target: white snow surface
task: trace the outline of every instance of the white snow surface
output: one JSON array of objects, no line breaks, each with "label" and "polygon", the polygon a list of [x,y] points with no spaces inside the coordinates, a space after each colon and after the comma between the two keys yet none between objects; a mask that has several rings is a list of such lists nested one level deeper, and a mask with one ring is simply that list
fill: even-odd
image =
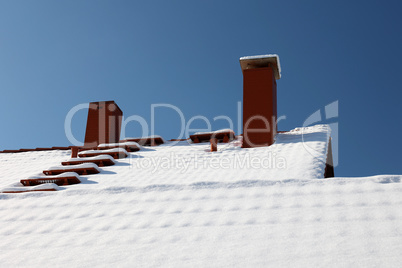
[{"label": "white snow surface", "polygon": [[[114,162],[116,162],[114,158],[112,156],[108,155],[104,154],[106,155],[101,155],[90,157],[85,157],[71,158],[66,161],[71,162],[79,162],[85,160],[85,161],[96,160],[110,160]],[[97,152],[99,152],[98,150]],[[75,166],[77,166],[76,164]]]},{"label": "white snow surface", "polygon": [[[38,267],[108,267],[112,266],[121,267],[291,267],[399,267],[402,262],[402,175],[384,175],[361,178],[340,178],[322,179],[329,135],[329,126],[320,125],[279,134],[273,146],[241,150],[238,139],[228,144],[218,143],[218,152],[209,152],[209,144],[190,144],[186,141],[165,144],[134,153],[124,159],[118,159],[116,165],[103,168],[100,174],[80,176],[81,184],[60,187],[57,192],[33,192],[14,194],[0,194],[0,260],[1,266]],[[0,187],[13,183],[68,159],[70,150],[0,154]]]},{"label": "white snow surface", "polygon": [[82,164],[66,166],[61,165],[55,166],[50,167],[45,170],[70,170],[85,168],[94,168],[98,170],[98,171],[102,171],[101,170],[96,164],[92,163],[84,163]]},{"label": "white snow surface", "polygon": [[157,138],[162,138],[160,139],[165,140],[161,137],[163,136],[157,135],[149,135],[151,136],[137,137],[128,137],[123,140],[136,139],[142,139]]},{"label": "white snow surface", "polygon": [[58,185],[53,183],[47,183],[34,186],[24,186],[20,183],[16,183],[8,187],[5,187],[0,189],[0,193],[7,192],[25,192],[32,191],[45,190],[54,189],[58,190],[60,189]]},{"label": "white snow surface", "polygon": [[218,130],[209,132],[197,132],[192,135],[208,134],[215,134],[227,132],[231,132],[234,130],[230,129],[222,129]]},{"label": "white snow surface", "polygon": [[94,150],[90,150],[82,151],[78,152],[78,156],[80,154],[87,154],[104,153],[114,153],[118,152],[120,153],[124,153],[128,154],[128,152],[123,148],[114,148],[110,149]]},{"label": "white snow surface", "polygon": [[120,143],[116,143],[100,144],[99,143],[98,148],[103,148],[119,146],[138,146],[136,147],[141,148],[141,146],[136,142],[124,142]]},{"label": "white snow surface", "polygon": [[30,176],[26,179],[36,179],[49,178],[54,179],[52,178],[67,177],[74,177],[79,178],[79,175],[75,172],[64,172],[60,174],[56,175],[45,175],[41,172],[36,175]]}]

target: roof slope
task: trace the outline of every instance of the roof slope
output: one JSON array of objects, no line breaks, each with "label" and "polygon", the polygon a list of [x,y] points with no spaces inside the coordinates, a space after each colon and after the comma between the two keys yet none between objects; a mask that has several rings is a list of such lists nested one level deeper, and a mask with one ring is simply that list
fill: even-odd
[{"label": "roof slope", "polygon": [[[209,144],[189,145],[185,142],[144,148],[127,159],[119,159],[115,166],[103,167],[101,174],[79,177],[84,183],[62,187],[58,192],[37,192],[18,194],[0,194],[0,263],[21,266],[131,266],[212,266],[216,267],[300,265],[309,266],[333,266],[358,264],[364,266],[397,266],[402,260],[402,193],[401,176],[381,176],[366,178],[346,178],[322,179],[329,131],[328,126],[322,125],[279,134],[274,146],[251,149],[240,149],[238,141],[218,146],[218,152],[207,152]],[[70,151],[49,151],[1,155],[0,187],[4,187],[68,159]],[[251,160],[249,165],[238,166],[232,164],[238,158]],[[271,158],[271,162],[284,158],[285,166],[278,164],[259,164]]]}]

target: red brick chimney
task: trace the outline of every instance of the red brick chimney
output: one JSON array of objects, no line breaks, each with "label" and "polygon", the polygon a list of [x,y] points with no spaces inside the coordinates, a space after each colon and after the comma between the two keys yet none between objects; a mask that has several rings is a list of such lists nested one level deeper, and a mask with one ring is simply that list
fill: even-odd
[{"label": "red brick chimney", "polygon": [[123,113],[116,103],[113,101],[106,101],[102,102],[91,102],[89,106],[88,116],[87,123],[84,147],[88,148],[91,147],[95,147],[102,143],[118,143],[120,136],[121,125]]},{"label": "red brick chimney", "polygon": [[276,84],[276,80],[280,78],[280,68],[279,57],[276,55],[263,55],[259,56],[243,57],[239,59],[243,74],[243,148],[250,148],[264,146],[268,146],[274,143],[274,138],[277,131],[277,107]]}]

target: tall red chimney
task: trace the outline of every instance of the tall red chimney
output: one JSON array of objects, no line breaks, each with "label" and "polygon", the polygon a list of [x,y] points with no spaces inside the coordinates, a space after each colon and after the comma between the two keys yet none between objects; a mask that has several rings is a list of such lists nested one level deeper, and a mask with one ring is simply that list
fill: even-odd
[{"label": "tall red chimney", "polygon": [[84,147],[95,147],[102,143],[118,143],[120,136],[121,125],[123,113],[116,103],[113,101],[105,101],[101,102],[91,102],[89,105],[87,124],[86,130]]},{"label": "tall red chimney", "polygon": [[276,80],[280,78],[280,65],[278,55],[266,55],[246,57],[239,58],[243,74],[243,148],[250,148],[264,146],[268,146],[274,143],[274,139],[277,131],[277,107],[276,84]]}]

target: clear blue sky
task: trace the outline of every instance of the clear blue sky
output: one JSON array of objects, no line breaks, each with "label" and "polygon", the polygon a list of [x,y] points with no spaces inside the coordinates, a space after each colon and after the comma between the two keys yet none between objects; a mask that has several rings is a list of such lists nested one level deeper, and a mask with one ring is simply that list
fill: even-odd
[{"label": "clear blue sky", "polygon": [[[278,115],[286,115],[287,119],[280,122],[279,130],[288,130],[300,126],[314,112],[335,101],[339,101],[339,116],[320,123],[339,123],[339,165],[335,170],[336,176],[358,176],[382,174],[401,174],[402,92],[402,15],[401,1],[0,1],[0,90],[1,94],[0,117],[0,150],[70,145],[64,131],[64,119],[69,110],[77,104],[106,100],[115,100],[126,116],[139,115],[149,121],[151,104],[168,103],[179,107],[188,119],[195,115],[204,115],[210,120],[219,115],[226,115],[237,121],[237,102],[242,100],[242,75],[238,57],[271,53],[279,54],[282,67],[282,77],[278,82]],[[161,108],[156,115],[156,132],[168,139],[178,136],[179,120],[177,114],[172,110]],[[81,111],[74,117],[73,132],[77,138],[83,140],[86,121],[86,111]],[[137,136],[140,125],[133,123],[127,127],[127,136]],[[227,128],[223,121],[212,124],[213,129]],[[195,122],[194,127],[204,127],[201,121]]]}]

